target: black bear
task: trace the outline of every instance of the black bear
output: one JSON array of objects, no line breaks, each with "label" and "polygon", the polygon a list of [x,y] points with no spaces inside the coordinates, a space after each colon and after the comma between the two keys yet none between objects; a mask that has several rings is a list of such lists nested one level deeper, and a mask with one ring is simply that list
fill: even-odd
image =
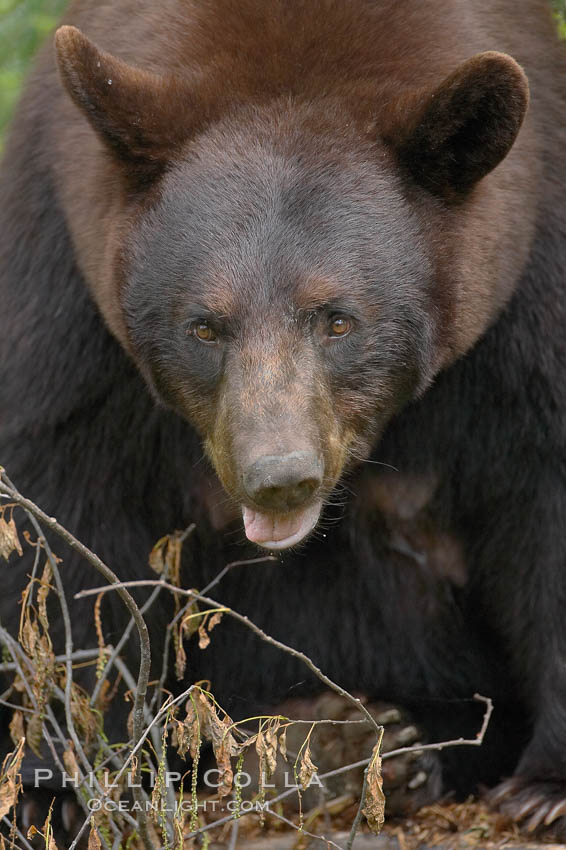
[{"label": "black bear", "polygon": [[[226,561],[257,554],[257,544],[281,557],[225,576],[221,597],[274,635],[305,651],[330,676],[352,691],[406,706],[433,739],[472,734],[480,718],[471,698],[477,691],[495,700],[494,719],[482,750],[446,752],[444,785],[465,792],[477,781],[501,785],[496,799],[532,827],[566,820],[566,177],[566,59],[544,0],[472,0],[177,0],[100,3],[88,0],[74,5],[29,81],[6,147],[0,181],[0,461],[20,489],[55,516],[126,579],[150,577],[146,556],[159,536],[195,521],[197,530],[186,546],[190,586],[202,586]],[[207,675],[219,702],[236,714],[316,690],[301,666],[234,625],[224,624],[190,676]],[[18,600],[30,563],[24,559],[3,572],[2,624],[17,628]],[[75,646],[95,646],[91,600],[72,603]],[[69,596],[98,580],[74,554],[61,548]],[[119,634],[124,617],[117,601],[105,622]],[[156,634],[170,611],[151,609]]]}]

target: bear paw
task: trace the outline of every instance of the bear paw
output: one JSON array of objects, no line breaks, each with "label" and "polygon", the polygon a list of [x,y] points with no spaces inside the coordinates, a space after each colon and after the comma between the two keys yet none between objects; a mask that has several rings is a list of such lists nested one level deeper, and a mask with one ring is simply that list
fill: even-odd
[{"label": "bear paw", "polygon": [[[350,702],[335,694],[325,694],[314,700],[297,700],[295,704],[286,706],[286,715],[292,718],[303,719],[342,721],[336,724],[320,724],[315,727],[310,737],[311,755],[320,775],[369,758],[375,742],[375,731],[366,723],[344,723],[344,721],[360,721],[361,715]],[[402,816],[411,814],[421,807],[437,801],[441,797],[442,787],[440,759],[436,752],[413,750],[383,761],[382,772],[387,814]],[[384,726],[382,754],[395,750],[415,746],[424,741],[419,730],[401,709],[384,703],[367,703],[366,707],[379,725]],[[359,767],[325,780],[324,784],[333,796],[351,795],[358,800],[363,784],[363,768]],[[287,738],[288,751],[299,750],[306,733],[304,725],[289,727]]]},{"label": "bear paw", "polygon": [[566,841],[566,783],[559,780],[530,780],[520,776],[516,776],[504,781],[487,794],[487,800],[490,805],[497,808],[504,814],[510,817],[528,832],[546,828],[550,828],[559,841]]}]

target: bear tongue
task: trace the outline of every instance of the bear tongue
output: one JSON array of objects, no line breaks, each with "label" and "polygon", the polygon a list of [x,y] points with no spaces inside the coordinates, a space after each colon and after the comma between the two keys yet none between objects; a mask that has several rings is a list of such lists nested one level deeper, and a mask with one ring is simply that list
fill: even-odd
[{"label": "bear tongue", "polygon": [[267,549],[285,549],[297,544],[312,531],[320,515],[321,503],[318,502],[304,509],[284,514],[265,514],[243,507],[243,519],[246,535],[249,540]]}]

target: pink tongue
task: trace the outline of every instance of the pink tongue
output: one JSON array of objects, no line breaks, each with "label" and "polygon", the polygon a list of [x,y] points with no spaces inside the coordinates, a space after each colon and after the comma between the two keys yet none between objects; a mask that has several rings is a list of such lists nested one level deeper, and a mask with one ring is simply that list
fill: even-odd
[{"label": "pink tongue", "polygon": [[311,531],[318,518],[320,510],[320,505],[314,505],[309,508],[282,515],[268,515],[243,507],[243,519],[247,538],[251,541],[267,547],[271,544],[281,544],[273,548],[284,548],[286,540],[290,546],[298,542]]}]

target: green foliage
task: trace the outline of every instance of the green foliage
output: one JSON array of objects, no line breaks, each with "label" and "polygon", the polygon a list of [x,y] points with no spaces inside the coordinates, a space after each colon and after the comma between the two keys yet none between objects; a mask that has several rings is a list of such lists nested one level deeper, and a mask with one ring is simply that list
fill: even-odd
[{"label": "green foliage", "polygon": [[[11,114],[31,58],[45,37],[51,32],[63,10],[67,4],[67,0],[0,0],[0,137]],[[566,39],[566,0],[551,0],[561,38]],[[517,15],[521,15],[520,4],[517,4]]]},{"label": "green foliage", "polygon": [[20,90],[23,77],[28,67],[30,59],[44,39],[54,27],[66,4],[66,0],[0,0],[0,134],[7,123]]},{"label": "green foliage", "polygon": [[559,36],[566,41],[566,0],[552,0],[552,5],[558,26]]}]

